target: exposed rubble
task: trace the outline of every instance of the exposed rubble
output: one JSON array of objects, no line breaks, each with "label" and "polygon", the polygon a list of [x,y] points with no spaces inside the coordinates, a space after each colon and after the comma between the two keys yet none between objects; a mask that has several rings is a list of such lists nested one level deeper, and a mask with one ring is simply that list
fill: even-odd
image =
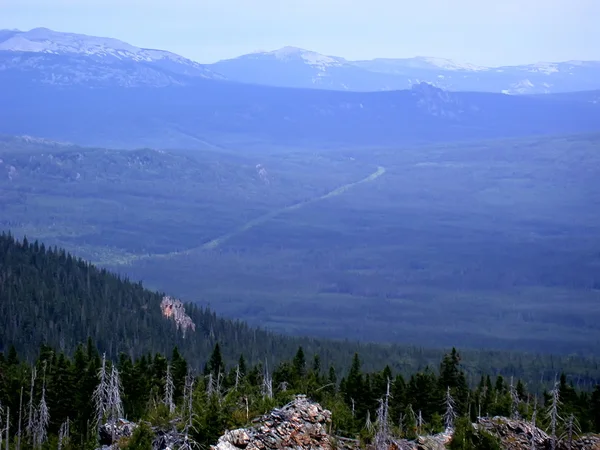
[{"label": "exposed rubble", "polygon": [[252,450],[266,450],[270,449],[287,450],[307,449],[318,450],[332,450],[337,448],[326,431],[326,426],[331,422],[331,413],[323,408],[318,404],[311,402],[304,396],[300,395],[287,405],[255,420],[255,425],[251,428],[228,431],[220,438],[215,446],[211,446],[211,450],[235,450],[239,449]]},{"label": "exposed rubble", "polygon": [[100,426],[98,430],[99,436],[99,442],[102,448],[110,448],[113,442],[117,442],[122,439],[130,437],[138,426],[136,423],[128,421],[124,419],[120,419],[114,423],[106,423]]},{"label": "exposed rubble", "polygon": [[165,295],[162,300],[160,305],[163,316],[174,320],[178,329],[182,330],[184,336],[188,329],[195,331],[196,327],[192,320],[185,311],[184,304],[180,301]]},{"label": "exposed rubble", "polygon": [[[100,448],[96,450],[117,450],[122,447],[123,442],[130,438],[135,430],[140,425],[120,418],[116,423],[107,423],[99,427]],[[152,445],[152,450],[167,450],[191,448],[194,446],[186,435],[177,431],[173,423],[173,426],[168,430],[161,429],[157,427],[150,427],[155,436]]]},{"label": "exposed rubble", "polygon": [[[331,412],[322,408],[319,404],[310,401],[303,395],[298,395],[292,402],[284,406],[254,420],[253,426],[228,431],[218,439],[216,445],[211,446],[210,450],[356,450],[360,448],[358,440],[332,436],[326,432],[331,421]],[[500,439],[503,450],[552,450],[552,438],[542,430],[525,421],[513,420],[503,417],[480,418],[474,427],[486,431]],[[419,436],[415,441],[399,440],[391,440],[385,445],[385,450],[445,450],[452,439],[452,429],[445,432],[428,436]],[[138,425],[120,418],[116,424],[105,424],[99,428],[101,450],[115,450],[133,434]],[[173,422],[168,430],[151,427],[154,434],[153,450],[189,449],[195,446],[183,433],[177,431]],[[556,442],[556,450],[600,450],[600,435],[585,435],[574,440],[571,445],[565,440]],[[367,450],[382,450],[374,445],[367,445]]]},{"label": "exposed rubble", "polygon": [[[495,417],[491,418],[480,418],[476,426],[498,437],[502,443],[503,449],[508,450],[517,450],[534,448],[538,450],[550,450],[552,447],[552,438],[546,433],[529,422],[508,419],[504,417]],[[589,435],[582,436],[573,441],[570,446],[564,439],[557,442],[556,450],[600,450],[600,435]]]}]

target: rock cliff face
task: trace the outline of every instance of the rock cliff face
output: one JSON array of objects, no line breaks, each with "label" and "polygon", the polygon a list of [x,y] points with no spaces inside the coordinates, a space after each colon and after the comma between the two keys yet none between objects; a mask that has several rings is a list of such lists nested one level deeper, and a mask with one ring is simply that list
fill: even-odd
[{"label": "rock cliff face", "polygon": [[284,450],[310,449],[315,450],[331,450],[338,448],[332,441],[326,430],[326,426],[331,420],[331,413],[320,406],[307,400],[305,396],[297,396],[294,401],[280,409],[275,409],[269,414],[261,417],[255,421],[255,425],[251,428],[228,431],[220,438],[215,446],[211,446],[211,450],[267,450],[271,449]]},{"label": "rock cliff face", "polygon": [[183,303],[180,301],[167,296],[165,296],[162,300],[160,305],[163,316],[174,320],[178,328],[185,334],[188,329],[195,331],[195,325],[191,319],[186,313]]}]

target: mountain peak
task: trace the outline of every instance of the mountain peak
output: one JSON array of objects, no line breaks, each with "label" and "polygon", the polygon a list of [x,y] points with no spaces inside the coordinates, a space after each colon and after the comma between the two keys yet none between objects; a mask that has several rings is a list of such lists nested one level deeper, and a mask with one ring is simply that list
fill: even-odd
[{"label": "mountain peak", "polygon": [[[0,53],[5,63],[4,70],[18,69],[21,60],[13,57],[12,53],[26,54],[26,57],[36,56],[29,63],[38,70],[41,76],[37,79],[44,83],[59,84],[84,83],[91,85],[97,82],[104,85],[114,82],[124,86],[147,85],[159,86],[189,83],[191,77],[222,79],[223,77],[209,70],[203,65],[168,51],[141,48],[113,38],[91,36],[82,34],[60,32],[45,28],[35,28],[28,31],[18,31],[0,30]],[[76,57],[79,62],[74,64],[61,58],[65,56]],[[58,73],[56,67],[61,67]],[[56,65],[60,58],[60,65]]]},{"label": "mountain peak", "polygon": [[346,63],[345,59],[337,57],[324,55],[316,52],[293,46],[286,46],[275,50],[263,52],[258,52],[245,56],[254,59],[260,59],[264,57],[273,58],[282,61],[300,61],[310,66],[323,70],[331,66],[339,66]]}]

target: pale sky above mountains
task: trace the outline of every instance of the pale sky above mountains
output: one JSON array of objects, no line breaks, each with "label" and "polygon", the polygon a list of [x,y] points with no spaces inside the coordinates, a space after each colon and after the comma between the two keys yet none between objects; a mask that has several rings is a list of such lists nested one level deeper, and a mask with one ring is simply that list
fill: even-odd
[{"label": "pale sky above mountains", "polygon": [[207,63],[259,50],[270,50],[289,45],[350,59],[393,58],[420,56],[433,56],[490,66],[571,60],[600,60],[600,0],[422,0],[406,2],[395,0],[82,0],[0,0],[0,29],[29,29],[38,27],[121,39],[136,46],[169,50],[200,62]]}]

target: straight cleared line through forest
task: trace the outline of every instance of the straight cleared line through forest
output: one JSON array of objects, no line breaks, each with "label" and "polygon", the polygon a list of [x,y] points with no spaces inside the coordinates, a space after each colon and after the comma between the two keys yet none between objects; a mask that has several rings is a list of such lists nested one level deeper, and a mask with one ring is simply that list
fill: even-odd
[{"label": "straight cleared line through forest", "polygon": [[337,196],[360,184],[374,181],[386,172],[385,167],[379,166],[377,171],[362,179],[355,182],[344,185],[321,196],[317,197],[285,207],[275,210],[251,220],[235,230],[205,243],[200,246],[177,252],[172,252],[164,254],[147,255],[146,258],[153,258],[170,257],[189,254],[199,250],[213,250],[232,238],[243,233],[248,230],[264,223],[275,217],[284,213],[296,210],[308,205],[333,197]]}]

